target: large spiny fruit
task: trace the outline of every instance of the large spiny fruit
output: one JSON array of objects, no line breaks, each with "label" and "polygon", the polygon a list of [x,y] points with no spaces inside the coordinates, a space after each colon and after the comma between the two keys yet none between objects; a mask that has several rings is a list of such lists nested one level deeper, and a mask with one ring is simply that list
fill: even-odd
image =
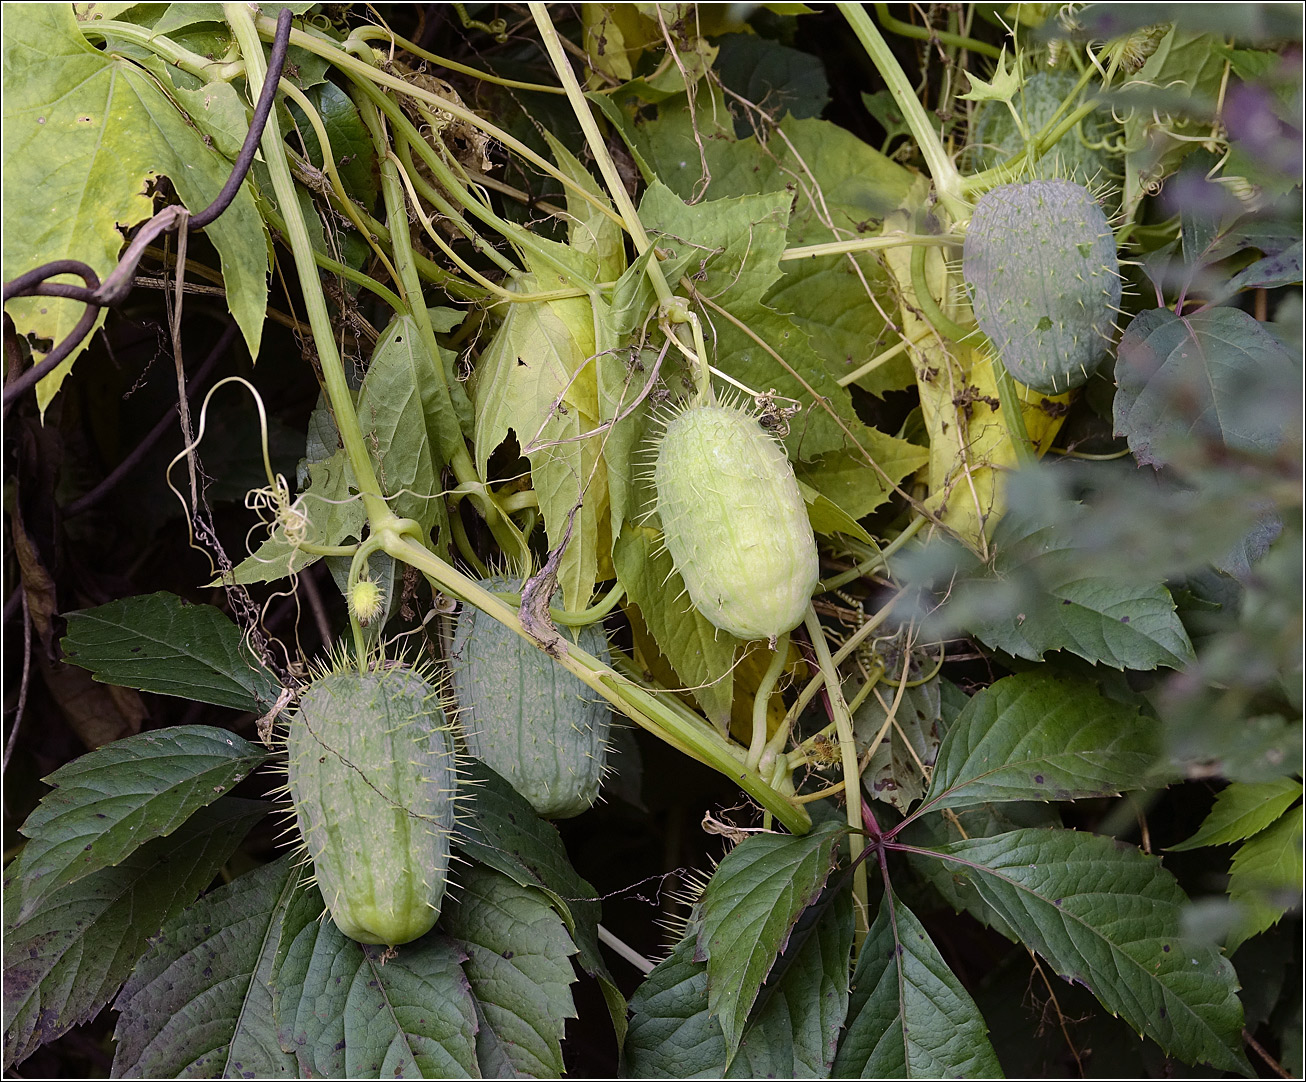
[{"label": "large spiny fruit", "polygon": [[[551,658],[498,621],[470,605],[464,605],[457,619],[450,656],[453,688],[459,707],[458,719],[468,751],[504,777],[543,817],[556,819],[576,817],[597,800],[605,765],[612,714],[604,701]],[[611,655],[602,626],[593,624],[580,629],[576,645],[606,663]],[[480,582],[490,592],[513,592],[518,584],[501,577]]]},{"label": "large spiny fruit", "polygon": [[1114,316],[1121,298],[1121,281],[1114,236],[1101,207],[1083,186],[1064,180],[1039,180],[994,188],[978,202],[968,228],[963,251],[963,274],[972,289],[974,315],[1011,375],[1028,387],[1046,394],[1060,393],[1084,384],[1110,343]]},{"label": "large spiny fruit", "polygon": [[392,662],[367,673],[344,668],[320,676],[302,696],[287,737],[288,788],[304,843],[313,861],[316,880],[338,929],[357,942],[393,946],[409,942],[429,931],[437,921],[447,882],[456,779],[449,729],[436,689],[415,671]]},{"label": "large spiny fruit", "polygon": [[658,446],[653,471],[657,510],[667,547],[694,606],[711,624],[744,640],[775,640],[802,621],[819,576],[814,535],[794,473],[780,443],[761,428],[756,417],[744,410],[722,405],[693,405],[679,411],[669,422]]}]

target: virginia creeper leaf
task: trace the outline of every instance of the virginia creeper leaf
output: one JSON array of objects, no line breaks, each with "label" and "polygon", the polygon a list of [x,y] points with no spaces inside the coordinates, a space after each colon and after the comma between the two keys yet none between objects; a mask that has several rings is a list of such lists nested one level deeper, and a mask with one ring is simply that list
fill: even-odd
[{"label": "virginia creeper leaf", "polygon": [[278,1003],[282,1046],[294,1048],[303,1076],[365,1078],[392,1077],[469,1077],[476,1075],[475,1037],[476,1021],[472,996],[461,965],[466,955],[447,938],[434,932],[395,949],[397,953],[387,958],[387,948],[362,945],[345,937],[330,919],[306,923],[289,945],[277,973]]},{"label": "virginia creeper leaf", "polygon": [[[188,209],[199,212],[212,201],[230,174],[230,163],[207,146],[142,68],[98,51],[83,38],[70,6],[53,4],[9,12],[3,51],[4,217],[7,227],[2,272],[6,281],[50,260],[73,258],[87,262],[103,279],[115,265],[124,240],[118,225],[133,225],[152,214],[152,200],[146,189],[152,178],[168,175]],[[204,231],[221,255],[227,302],[253,356],[257,356],[266,306],[267,236],[248,188],[243,185],[231,206]],[[7,307],[20,333],[59,343],[82,317],[83,305],[70,300],[35,297],[15,299]],[[80,348],[38,385],[38,402],[44,410],[69,371]]]},{"label": "virginia creeper leaf", "polygon": [[65,659],[94,673],[98,681],[248,711],[266,712],[275,702],[280,692],[280,682],[249,649],[238,627],[217,608],[207,605],[193,605],[172,594],[161,592],[150,595],[138,595],[89,609],[67,613],[67,634],[61,643]]},{"label": "virginia creeper leaf", "polygon": [[1105,699],[1092,684],[1037,670],[1001,679],[972,697],[943,741],[925,804],[930,808],[960,807],[992,801],[1035,799],[1068,800],[1110,795],[1144,785],[1161,752],[1160,723],[1141,717],[1136,709]]},{"label": "virginia creeper leaf", "polygon": [[641,984],[631,999],[632,1021],[623,1052],[627,1076],[661,1078],[828,1077],[848,1002],[848,967],[853,925],[850,893],[840,890],[830,905],[809,907],[799,919],[798,929],[811,918],[816,923],[809,936],[795,935],[767,982],[744,1031],[737,1056],[725,1071],[726,1046],[719,1019],[708,1010],[707,964],[694,960],[698,922]]},{"label": "virginia creeper leaf", "polygon": [[1111,571],[1077,547],[1086,510],[1073,504],[1051,509],[1012,507],[999,522],[992,537],[997,553],[992,572],[976,569],[960,574],[943,617],[972,631],[987,645],[1030,660],[1041,660],[1046,651],[1065,649],[1089,661],[1124,669],[1152,669],[1162,665],[1178,668],[1193,658],[1193,649],[1168,590],[1158,582],[1140,581],[1114,567]]},{"label": "virginia creeper leaf", "polygon": [[701,900],[702,925],[697,938],[696,956],[707,962],[709,1011],[720,1019],[727,1046],[727,1062],[734,1058],[749,1013],[770,970],[783,949],[801,912],[817,897],[831,869],[831,854],[843,830],[837,823],[825,823],[801,837],[768,834],[752,836],[738,845],[722,860]]},{"label": "virginia creeper leaf", "polygon": [[4,1061],[6,1068],[24,1059],[40,1046],[93,1017],[114,995],[161,926],[188,906],[238,847],[248,831],[268,811],[268,804],[228,797],[215,806],[201,809],[173,835],[146,843],[116,866],[103,869],[49,894],[30,919],[18,922],[25,872],[22,857],[5,870]]},{"label": "virginia creeper leaf", "polygon": [[1301,362],[1247,312],[1222,306],[1180,317],[1168,309],[1147,310],[1133,319],[1121,340],[1116,368],[1117,390],[1114,402],[1114,423],[1140,462],[1160,467],[1173,459],[1187,442],[1196,440],[1220,442],[1234,450],[1271,455],[1277,451],[1292,425],[1299,422]]},{"label": "virginia creeper leaf", "polygon": [[1220,792],[1211,811],[1196,833],[1181,843],[1169,847],[1169,851],[1179,851],[1208,846],[1227,844],[1252,837],[1276,821],[1289,806],[1302,795],[1301,782],[1285,777],[1256,783],[1234,782]]},{"label": "virginia creeper leaf", "polygon": [[886,1078],[1002,1077],[1002,1072],[987,1035],[987,1027],[973,1000],[961,985],[914,914],[894,895],[886,895],[862,948],[854,977],[847,1025],[834,1065],[833,1077]]},{"label": "virginia creeper leaf", "polygon": [[1043,956],[1063,978],[1086,985],[1105,1006],[1172,1055],[1190,1062],[1206,1062],[1219,1069],[1250,1073],[1241,1047],[1242,1012],[1234,969],[1215,946],[1182,937],[1179,919],[1188,899],[1160,861],[1107,837],[1064,830],[1016,830],[1005,835],[948,843],[934,851],[952,873],[965,878],[1025,944]]},{"label": "virginia creeper leaf", "polygon": [[1298,806],[1285,814],[1272,826],[1258,833],[1240,847],[1231,864],[1229,890],[1230,898],[1242,906],[1242,915],[1226,943],[1226,950],[1232,954],[1246,939],[1267,929],[1278,921],[1288,909],[1301,904],[1303,879],[1303,808]]},{"label": "virginia creeper leaf", "polygon": [[557,1077],[563,1073],[562,1043],[566,1019],[576,1015],[570,987],[575,977],[569,958],[577,949],[544,895],[529,887],[521,886],[499,872],[476,866],[461,876],[458,896],[447,904],[443,928],[468,958],[463,965],[484,1021],[477,1039],[478,1049],[491,1038],[513,1069],[523,1077]]},{"label": "virginia creeper leaf", "polygon": [[600,906],[594,890],[572,867],[556,828],[536,815],[533,808],[510,784],[482,762],[472,759],[459,771],[463,784],[453,843],[463,854],[508,876],[514,883],[541,891],[549,899],[577,947],[582,968],[599,981],[620,1043],[626,1031],[626,1005],[600,952],[597,932]]},{"label": "virginia creeper leaf", "polygon": [[293,854],[289,854],[213,891],[169,922],[122,989],[114,1007],[121,1013],[115,1032],[114,1077],[229,1077],[298,1078],[296,1060],[279,1046],[270,985],[271,967],[287,902],[302,887]]},{"label": "virginia creeper leaf", "polygon": [[77,758],[43,779],[55,789],[45,796],[21,829],[30,840],[23,851],[24,895],[19,920],[29,919],[51,893],[100,869],[118,864],[145,842],[174,833],[198,809],[214,802],[266,759],[268,752],[223,729],[194,725],[145,732],[117,741]]}]

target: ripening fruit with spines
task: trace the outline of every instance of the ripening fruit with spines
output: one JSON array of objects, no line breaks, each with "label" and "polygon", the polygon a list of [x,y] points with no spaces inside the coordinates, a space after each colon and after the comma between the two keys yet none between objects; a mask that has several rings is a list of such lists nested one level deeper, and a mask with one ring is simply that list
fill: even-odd
[{"label": "ripening fruit with spines", "polygon": [[287,734],[287,787],[302,840],[314,866],[314,877],[338,929],[360,943],[395,946],[420,938],[436,924],[447,885],[457,780],[451,735],[437,686],[418,671],[393,661],[364,672],[340,665],[336,671],[322,672],[302,695]]},{"label": "ripening fruit with spines", "polygon": [[669,418],[656,450],[653,471],[657,515],[661,522],[666,547],[696,609],[716,627],[744,640],[775,640],[802,621],[819,577],[815,538],[793,470],[781,444],[761,427],[753,414],[730,405],[702,404],[685,407]]},{"label": "ripening fruit with spines", "polygon": [[361,579],[352,586],[349,600],[350,606],[362,626],[367,626],[381,615],[384,602],[382,591],[376,583],[367,579]]},{"label": "ripening fruit with spines", "polygon": [[[490,616],[470,605],[464,605],[457,619],[450,654],[452,686],[458,705],[457,719],[468,753],[486,763],[507,780],[544,818],[561,819],[579,815],[596,802],[605,770],[612,714],[604,700],[538,648]],[[574,641],[578,647],[607,663],[611,656],[601,623],[582,627]],[[521,584],[505,578],[489,578],[479,584],[490,592],[515,592]]]},{"label": "ripening fruit with spines", "polygon": [[975,207],[963,247],[963,275],[970,288],[975,319],[1011,375],[1026,386],[1045,394],[1062,393],[1085,383],[1110,344],[1122,291],[1115,237],[1100,205],[1085,187],[1065,180],[1043,180],[1001,186],[988,192]]}]

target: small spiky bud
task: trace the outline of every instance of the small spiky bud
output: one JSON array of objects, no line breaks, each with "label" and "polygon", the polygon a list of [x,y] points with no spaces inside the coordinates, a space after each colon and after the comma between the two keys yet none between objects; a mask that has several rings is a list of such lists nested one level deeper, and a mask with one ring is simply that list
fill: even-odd
[{"label": "small spiky bud", "polygon": [[350,606],[359,623],[365,627],[382,615],[384,600],[382,591],[376,583],[368,579],[359,579],[352,588],[349,599]]}]

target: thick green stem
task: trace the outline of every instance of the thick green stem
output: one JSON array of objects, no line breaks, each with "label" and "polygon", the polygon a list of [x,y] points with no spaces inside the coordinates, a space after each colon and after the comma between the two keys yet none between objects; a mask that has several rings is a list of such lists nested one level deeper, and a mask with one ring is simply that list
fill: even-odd
[{"label": "thick green stem", "polygon": [[[831,656],[825,634],[814,609],[809,603],[805,623],[824,681],[838,737],[845,785],[844,791],[848,825],[857,833],[863,829],[861,809],[860,769],[851,714],[843,694],[841,681]],[[864,865],[859,865],[854,874],[853,890],[857,915],[856,942],[859,948],[869,929],[867,880]]]},{"label": "thick green stem", "polygon": [[[613,668],[569,642],[556,662],[614,705],[621,712],[668,743],[728,777],[794,834],[805,833],[811,826],[807,812],[768,784],[764,776],[744,765],[742,750],[732,745],[704,720],[668,707],[651,692],[617,673]],[[522,626],[517,613],[491,593],[438,558],[411,538],[390,530],[380,532],[381,548],[395,558],[417,568],[444,592],[465,600],[537,646],[535,641]]]},{"label": "thick green stem", "polygon": [[751,744],[746,762],[749,767],[769,772],[773,768],[770,763],[763,765],[764,751],[767,745],[767,712],[772,693],[782,672],[789,649],[789,632],[778,637],[769,665],[760,682],[756,691],[753,704]]},{"label": "thick green stem", "polygon": [[[325,389],[331,404],[341,440],[348,456],[371,524],[393,518],[382,494],[352,400],[316,268],[312,245],[301,213],[282,142],[276,111],[271,112],[260,145],[282,213],[322,371]],[[240,3],[226,3],[223,10],[244,56],[249,93],[256,98],[261,91],[265,75],[262,45],[255,28],[250,7]]]},{"label": "thick green stem", "polygon": [[948,155],[938,134],[888,45],[860,3],[841,2],[837,5],[854,31],[888,88],[925,160],[941,203],[957,218],[968,217],[968,209],[962,196],[961,177]]}]

